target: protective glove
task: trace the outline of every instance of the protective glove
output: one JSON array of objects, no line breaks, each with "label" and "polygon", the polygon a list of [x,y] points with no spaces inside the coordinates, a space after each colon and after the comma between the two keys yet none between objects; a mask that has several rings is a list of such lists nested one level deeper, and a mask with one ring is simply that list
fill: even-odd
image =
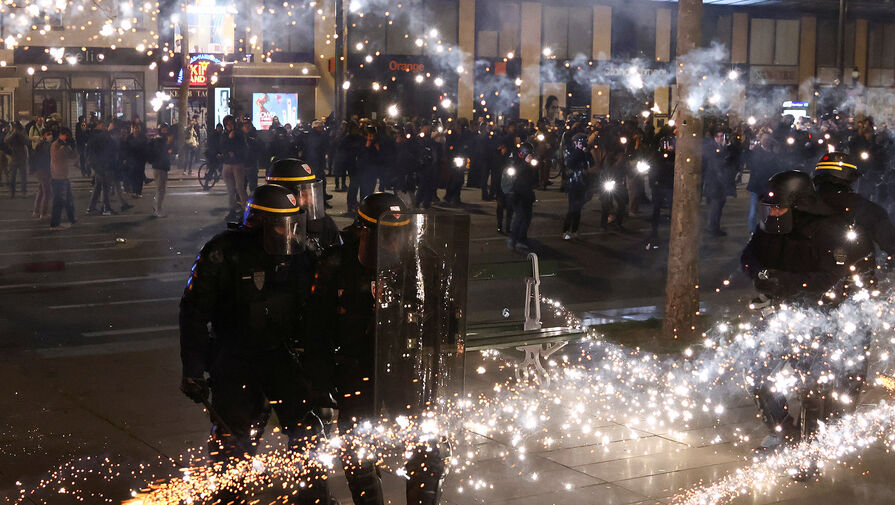
[{"label": "protective glove", "polygon": [[210,390],[206,378],[188,377],[184,377],[180,387],[181,391],[189,398],[198,403],[204,403],[208,401],[210,394]]},{"label": "protective glove", "polygon": [[772,297],[780,297],[786,295],[792,288],[794,278],[794,274],[773,269],[768,269],[760,272],[754,283],[755,288],[761,293],[769,295]]},{"label": "protective glove", "polygon": [[313,410],[324,424],[329,424],[336,420],[338,411],[337,408],[338,406],[331,393],[327,393],[318,395],[314,403],[315,405]]}]

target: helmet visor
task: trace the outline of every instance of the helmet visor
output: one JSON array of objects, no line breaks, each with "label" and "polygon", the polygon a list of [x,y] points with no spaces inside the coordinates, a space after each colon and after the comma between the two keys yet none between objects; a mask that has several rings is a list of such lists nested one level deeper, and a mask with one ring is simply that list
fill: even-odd
[{"label": "helmet visor", "polygon": [[766,201],[762,201],[759,206],[758,211],[759,225],[762,231],[771,234],[786,234],[793,230],[793,218],[791,209],[787,207],[783,207]]},{"label": "helmet visor", "polygon": [[266,215],[262,218],[263,228],[263,247],[268,254],[279,256],[293,255],[305,250],[307,213],[303,212],[285,215]]},{"label": "helmet visor", "polygon": [[307,220],[312,221],[322,219],[325,215],[323,180],[313,180],[315,181],[302,182],[297,185],[297,196],[300,208],[307,212]]}]

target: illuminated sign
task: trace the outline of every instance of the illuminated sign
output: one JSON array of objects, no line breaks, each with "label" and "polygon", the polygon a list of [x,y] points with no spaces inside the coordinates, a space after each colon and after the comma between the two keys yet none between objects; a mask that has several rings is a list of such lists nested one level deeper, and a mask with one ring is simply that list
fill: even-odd
[{"label": "illuminated sign", "polygon": [[393,60],[389,62],[389,70],[396,71],[400,71],[417,73],[425,71],[425,65],[421,63],[403,63]]},{"label": "illuminated sign", "polygon": [[[189,82],[191,86],[206,86],[210,83],[209,68],[212,64],[222,66],[226,63],[211,54],[198,54],[190,57],[189,70]],[[181,69],[177,80],[177,84],[181,84],[183,77],[183,70]]]}]

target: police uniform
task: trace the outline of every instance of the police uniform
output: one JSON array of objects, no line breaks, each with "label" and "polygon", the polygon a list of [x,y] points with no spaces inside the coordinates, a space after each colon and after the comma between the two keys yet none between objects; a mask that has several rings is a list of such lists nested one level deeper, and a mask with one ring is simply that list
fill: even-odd
[{"label": "police uniform", "polygon": [[[759,292],[774,299],[816,306],[818,301],[835,302],[847,296],[854,287],[850,278],[855,273],[866,276],[867,282],[871,282],[875,266],[871,243],[859,234],[850,234],[851,224],[839,215],[816,194],[807,174],[795,170],[778,174],[770,179],[770,192],[762,200],[764,215],[741,256],[741,265]],[[779,436],[795,436],[796,428],[789,413],[786,399],[781,393],[773,391],[766,379],[786,361],[782,356],[770,356],[756,364],[753,374],[755,381],[751,389],[765,422],[777,440],[773,444],[765,443],[769,447],[782,441]],[[852,393],[858,390],[866,370],[854,370],[845,372],[849,382],[846,386]],[[802,368],[811,364],[800,362],[793,365]],[[836,296],[824,296],[832,292]]]},{"label": "police uniform", "polygon": [[852,191],[852,185],[860,176],[857,164],[847,155],[837,152],[823,155],[816,165],[813,176],[815,187],[823,200],[839,214],[881,248],[890,257],[895,256],[895,230],[885,210],[879,205]]},{"label": "police uniform", "polygon": [[[203,247],[194,264],[180,304],[181,357],[183,369],[182,391],[195,401],[207,404],[209,386],[212,398],[209,409],[213,425],[208,447],[212,461],[222,462],[254,455],[272,406],[292,448],[298,449],[319,431],[303,429],[302,423],[311,420],[317,390],[312,378],[322,374],[315,369],[327,365],[328,347],[318,339],[310,338],[306,329],[305,308],[311,294],[312,262],[310,255],[301,251],[300,222],[303,218],[294,196],[284,187],[273,185],[259,186],[248,203],[244,227],[227,230],[213,238]],[[324,503],[327,495],[325,481],[312,476],[305,491],[299,497],[299,503]]]},{"label": "police uniform", "polygon": [[[374,297],[376,276],[376,228],[383,211],[404,212],[405,208],[401,200],[392,194],[374,193],[360,202],[355,223],[341,231],[344,243],[335,257],[337,261],[327,263],[321,273],[319,283],[320,295],[328,309],[321,311],[322,324],[335,329],[334,346],[336,369],[333,379],[339,411],[339,426],[342,433],[351,430],[364,420],[375,418],[378,414],[374,401],[374,386],[376,343],[376,301]],[[414,505],[433,505],[437,503],[440,481],[445,469],[437,448],[429,452],[420,451],[407,461],[407,503]],[[382,505],[383,497],[379,470],[374,461],[358,458],[353,447],[346,447],[342,456],[342,464],[355,505]]]}]

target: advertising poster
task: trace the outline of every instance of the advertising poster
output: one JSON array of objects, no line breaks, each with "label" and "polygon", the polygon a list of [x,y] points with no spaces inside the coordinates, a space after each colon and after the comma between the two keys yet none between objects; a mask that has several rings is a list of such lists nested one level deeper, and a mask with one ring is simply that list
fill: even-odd
[{"label": "advertising poster", "polygon": [[298,121],[298,114],[297,110],[298,100],[296,93],[253,93],[252,106],[253,113],[252,120],[255,127],[260,130],[268,130],[275,116],[282,127],[288,123],[295,127]]},{"label": "advertising poster", "polygon": [[230,114],[230,107],[229,102],[231,94],[230,88],[215,88],[214,95],[214,119],[215,125],[223,122],[224,117]]}]

